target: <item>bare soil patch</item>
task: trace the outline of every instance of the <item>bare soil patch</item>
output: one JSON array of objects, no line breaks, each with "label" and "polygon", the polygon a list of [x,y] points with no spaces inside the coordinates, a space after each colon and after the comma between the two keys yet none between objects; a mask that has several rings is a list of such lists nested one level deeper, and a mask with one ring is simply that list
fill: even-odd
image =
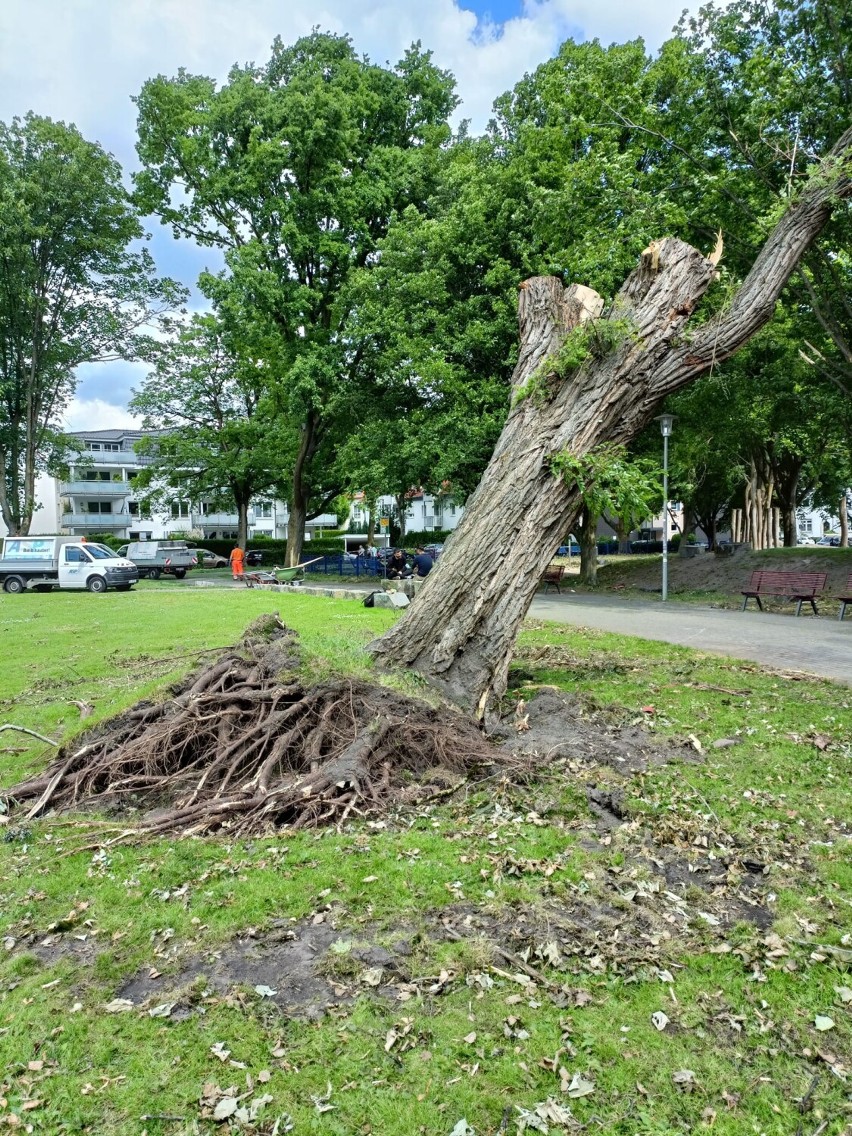
[{"label": "bare soil patch", "polygon": [[[752,572],[761,569],[772,569],[791,572],[814,571],[827,573],[826,593],[838,596],[845,588],[848,573],[852,570],[852,554],[843,549],[828,549],[823,552],[815,550],[803,550],[800,555],[788,551],[738,552],[733,555],[720,556],[710,552],[690,558],[683,558],[676,554],[669,555],[669,589],[672,594],[700,591],[728,593],[735,605],[741,603],[741,590],[746,587]],[[660,592],[660,560],[634,559],[630,555],[606,558],[598,574],[599,585],[605,589],[621,590],[627,588],[655,592]],[[789,610],[789,604],[780,603],[780,607]]]}]

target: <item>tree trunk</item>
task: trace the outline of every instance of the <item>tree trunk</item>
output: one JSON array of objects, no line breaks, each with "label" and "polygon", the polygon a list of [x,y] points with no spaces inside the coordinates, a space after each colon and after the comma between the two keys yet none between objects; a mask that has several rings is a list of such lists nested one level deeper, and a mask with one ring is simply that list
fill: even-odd
[{"label": "tree trunk", "polygon": [[299,564],[304,544],[305,527],[308,513],[308,504],[309,492],[307,482],[307,476],[311,459],[316,449],[316,426],[314,414],[309,413],[301,429],[299,446],[294,465],[292,486],[289,505],[288,533],[285,566],[293,567]]},{"label": "tree trunk", "polygon": [[238,529],[237,543],[244,551],[248,543],[248,509],[249,505],[247,500],[237,499]]},{"label": "tree trunk", "polygon": [[761,550],[775,546],[777,539],[773,537],[773,517],[772,502],[775,490],[774,478],[771,463],[766,453],[760,452],[750,457],[750,473],[744,489],[745,509],[745,532],[742,539],[751,543],[754,550]]},{"label": "tree trunk", "polygon": [[407,491],[404,491],[395,496],[398,517],[399,535],[399,542],[402,546],[406,533],[406,516],[407,512],[406,495]]},{"label": "tree trunk", "polygon": [[592,586],[597,584],[598,553],[597,548],[597,530],[598,516],[585,506],[580,526],[580,572],[579,579],[581,583]]},{"label": "tree trunk", "polygon": [[687,556],[686,549],[691,545],[687,538],[694,534],[698,519],[694,508],[690,505],[684,503],[683,512],[683,528],[679,545],[679,555],[683,557]]},{"label": "tree trunk", "polygon": [[797,503],[799,496],[799,483],[804,459],[792,456],[788,456],[783,459],[774,461],[776,492],[780,505],[780,526],[783,536],[783,547],[795,547],[798,543]]},{"label": "tree trunk", "polygon": [[627,443],[651,421],[662,400],[728,358],[772,317],[777,299],[801,257],[825,225],[836,202],[852,193],[852,182],[838,158],[852,148],[852,128],[837,144],[823,171],[777,225],[729,308],[688,336],[686,323],[716,274],[716,262],[674,237],[652,243],[620,291],[606,319],[586,340],[590,352],[581,366],[568,369],[557,356],[571,330],[599,316],[604,303],[592,290],[575,284],[565,289],[556,277],[535,277],[521,285],[519,305],[520,350],[511,385],[512,406],[492,458],[450,542],[403,619],[370,646],[375,655],[390,665],[413,667],[456,703],[483,717],[505,692],[512,647],[542,574],[565,533],[573,530],[583,503],[575,476],[561,476],[557,468],[561,456],[566,470],[605,442]]},{"label": "tree trunk", "polygon": [[849,546],[849,508],[850,492],[848,489],[840,499],[839,506],[839,520],[840,546],[845,548]]}]

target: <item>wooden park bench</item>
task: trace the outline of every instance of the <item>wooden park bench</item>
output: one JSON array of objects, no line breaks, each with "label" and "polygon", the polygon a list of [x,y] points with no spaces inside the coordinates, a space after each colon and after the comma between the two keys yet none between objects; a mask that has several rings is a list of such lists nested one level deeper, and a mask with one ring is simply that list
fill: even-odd
[{"label": "wooden park bench", "polygon": [[557,588],[557,592],[561,594],[561,584],[565,571],[565,565],[550,565],[545,570],[542,577],[545,593],[550,586]]},{"label": "wooden park bench", "polygon": [[840,605],[839,620],[843,621],[847,604],[852,604],[852,573],[849,573],[846,586],[846,594],[839,597]]},{"label": "wooden park bench", "polygon": [[770,595],[784,597],[797,602],[796,616],[800,614],[803,601],[807,601],[811,604],[814,614],[818,614],[814,597],[824,590],[827,577],[827,573],[771,571],[759,570],[752,573],[748,588],[742,591],[744,598],[742,610],[745,610],[749,599],[754,597],[762,611],[761,596]]}]

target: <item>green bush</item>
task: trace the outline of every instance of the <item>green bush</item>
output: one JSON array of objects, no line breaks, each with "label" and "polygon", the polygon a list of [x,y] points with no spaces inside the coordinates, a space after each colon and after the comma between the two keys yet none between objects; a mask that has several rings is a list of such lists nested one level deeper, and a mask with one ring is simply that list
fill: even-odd
[{"label": "green bush", "polygon": [[411,548],[428,544],[443,543],[452,535],[452,530],[420,531],[414,530],[406,531],[403,543],[405,547]]}]

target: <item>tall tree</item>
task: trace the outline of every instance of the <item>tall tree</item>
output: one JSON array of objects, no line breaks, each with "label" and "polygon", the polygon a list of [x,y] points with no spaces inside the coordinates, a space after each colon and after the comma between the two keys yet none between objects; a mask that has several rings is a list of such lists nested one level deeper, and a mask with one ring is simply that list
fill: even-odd
[{"label": "tall tree", "polygon": [[30,114],[0,126],[0,512],[9,532],[27,534],[34,513],[36,473],[54,466],[63,456],[62,415],[76,388],[75,369],[83,363],[140,356],[148,342],[146,325],[182,299],[182,292],[170,281],[156,279],[149,253],[130,248],[145,234],[121,181],[121,167],[99,145],[86,141],[75,128]]},{"label": "tall tree", "polygon": [[451,76],[436,68],[416,44],[393,70],[379,67],[356,55],[348,38],[315,32],[288,47],[276,40],[268,64],[233,68],[225,85],[218,89],[212,80],[182,72],[174,79],[159,77],[146,83],[138,99],[139,131],[138,152],[144,168],[136,180],[138,201],[184,235],[225,250],[227,273],[202,278],[202,288],[221,307],[236,293],[277,338],[279,401],[298,426],[298,444],[291,467],[289,563],[298,560],[318,456],[335,431],[340,415],[348,416],[347,386],[373,378],[364,374],[357,342],[346,333],[345,285],[353,269],[373,264],[377,245],[395,211],[421,207],[428,196],[441,147],[450,136],[446,120],[456,103]]}]

